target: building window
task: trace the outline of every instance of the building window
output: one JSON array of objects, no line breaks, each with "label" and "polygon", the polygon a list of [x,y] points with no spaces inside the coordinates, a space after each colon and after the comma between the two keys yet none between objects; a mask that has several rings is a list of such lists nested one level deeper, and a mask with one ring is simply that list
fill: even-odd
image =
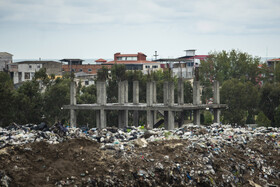
[{"label": "building window", "polygon": [[28,80],[30,79],[30,73],[29,72],[27,73],[26,71],[25,75],[25,79]]},{"label": "building window", "polygon": [[89,85],[89,81],[87,81],[89,80],[85,81],[85,85]]},{"label": "building window", "polygon": [[147,68],[150,68],[150,66],[148,65],[144,66]]},{"label": "building window", "polygon": [[38,66],[36,67],[40,69],[40,65],[36,65]]},{"label": "building window", "polygon": [[89,68],[88,71],[89,72],[91,72],[93,70]]},{"label": "building window", "polygon": [[137,61],[137,57],[128,56],[126,57],[117,57],[117,60],[120,61]]},{"label": "building window", "polygon": [[152,66],[152,68],[159,68],[157,67],[159,66],[156,65]]},{"label": "building window", "polygon": [[80,72],[84,71],[82,70],[84,69],[80,69]]},{"label": "building window", "polygon": [[29,65],[29,69],[33,68],[32,67],[32,65]]}]

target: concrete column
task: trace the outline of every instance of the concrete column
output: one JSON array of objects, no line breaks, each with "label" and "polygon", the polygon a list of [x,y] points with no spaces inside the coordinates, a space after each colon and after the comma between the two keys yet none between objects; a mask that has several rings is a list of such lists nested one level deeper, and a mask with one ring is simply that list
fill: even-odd
[{"label": "concrete column", "polygon": [[200,110],[194,110],[193,113],[194,122],[192,122],[196,125],[200,125]]},{"label": "concrete column", "polygon": [[[76,83],[73,81],[71,81],[70,86],[70,105],[74,105],[78,104],[76,102]],[[70,127],[76,127],[76,111],[74,109],[70,109]]]},{"label": "concrete column", "polygon": [[[119,82],[118,83],[118,100],[119,104],[124,104],[128,102],[128,93],[125,93],[129,91],[128,90],[127,81],[121,81]],[[118,119],[119,128],[124,128],[122,127],[128,126],[128,111],[126,110],[119,110]]]},{"label": "concrete column", "polygon": [[163,93],[164,99],[163,97],[164,101],[164,105],[168,105],[168,90],[169,90],[168,86],[168,82],[164,82],[163,86],[163,90],[164,94]]},{"label": "concrete column", "polygon": [[124,88],[124,94],[125,92],[124,97],[124,102],[127,103],[128,103],[128,81],[126,80],[124,81],[123,82],[123,88],[124,86],[123,90]]},{"label": "concrete column", "polygon": [[119,104],[124,104],[125,102],[125,95],[124,91],[125,93],[124,83],[121,81],[119,81],[118,84],[118,100]]},{"label": "concrete column", "polygon": [[[182,78],[179,78],[178,81],[178,103],[179,105],[183,105],[184,103],[184,82]],[[184,119],[185,111],[181,111],[183,112],[179,112],[179,118],[178,127],[181,127],[183,125],[184,121]]]},{"label": "concrete column", "polygon": [[174,128],[174,115],[176,113],[170,110],[169,112],[168,110],[168,125],[167,130],[173,130]]},{"label": "concrete column", "polygon": [[[164,82],[163,87],[163,91],[164,93],[163,92],[164,99],[163,97],[164,101],[164,105],[167,106],[168,104],[168,90],[169,90],[168,86],[168,82]],[[164,111],[164,125],[165,129],[168,129],[168,111]]]},{"label": "concrete column", "polygon": [[[124,101],[126,103],[128,103],[128,90],[129,92],[128,87],[128,82],[126,79],[124,82],[123,80],[124,88],[124,94],[125,92],[124,98],[125,96]],[[124,126],[128,126],[128,110],[124,110]]]},{"label": "concrete column", "polygon": [[146,100],[147,106],[151,106],[153,103],[153,83],[151,82],[147,82],[146,89]]},{"label": "concrete column", "polygon": [[198,81],[194,81],[193,84],[193,104],[196,105],[200,104],[200,82]]},{"label": "concrete column", "polygon": [[[200,103],[200,82],[198,81],[194,81],[193,84],[193,104],[195,105],[199,105]],[[196,125],[200,125],[200,111],[198,110],[194,110],[193,113],[193,123]]]},{"label": "concrete column", "polygon": [[[173,106],[174,104],[174,84],[173,82],[169,82],[168,85],[168,104],[169,106]],[[170,110],[168,112],[168,128],[166,129],[170,130],[174,129],[174,121],[175,123],[174,118],[175,112],[174,112]]]},{"label": "concrete column", "polygon": [[216,104],[220,104],[220,99],[219,86],[219,82],[218,81],[214,81],[214,98],[213,103]]},{"label": "concrete column", "polygon": [[[146,102],[148,107],[152,106],[153,102],[153,83],[151,82],[147,82],[146,89]],[[153,113],[153,111],[149,109],[147,111],[147,126],[148,128],[152,128],[154,124]]]},{"label": "concrete column", "polygon": [[[104,81],[97,81],[96,85],[97,91],[97,104],[104,105],[106,105],[107,101],[107,97],[106,82]],[[99,129],[105,128],[107,124],[106,123],[106,111],[103,109],[96,111],[96,120],[97,128],[101,128]]]},{"label": "concrete column", "polygon": [[169,82],[168,85],[168,104],[169,106],[173,106],[174,104],[174,83],[173,82]]},{"label": "concrete column", "polygon": [[133,81],[133,103],[135,104],[139,104],[139,81]]},{"label": "concrete column", "polygon": [[[133,81],[133,104],[137,105],[138,103],[139,105],[139,81]],[[139,111],[137,110],[136,109],[133,113],[133,124],[134,126],[138,126],[139,124]]]},{"label": "concrete column", "polygon": [[[157,90],[156,83],[157,82],[153,81],[153,103],[156,104],[157,102]],[[153,125],[157,123],[157,112],[155,109],[153,112],[152,110],[153,120]]]},{"label": "concrete column", "polygon": [[[218,81],[214,81],[214,96],[213,103],[216,104],[220,104],[220,98],[219,87],[219,83]],[[220,123],[220,109],[214,109],[214,122],[216,123]]]},{"label": "concrete column", "polygon": [[184,104],[184,83],[181,77],[180,79],[179,77],[178,82],[178,104],[180,105]]}]

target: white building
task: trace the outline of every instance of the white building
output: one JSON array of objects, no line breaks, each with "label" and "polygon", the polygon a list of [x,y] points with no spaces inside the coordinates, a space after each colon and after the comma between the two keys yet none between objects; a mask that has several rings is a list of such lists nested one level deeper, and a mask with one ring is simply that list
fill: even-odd
[{"label": "white building", "polygon": [[0,71],[7,71],[8,67],[7,69],[8,64],[12,63],[13,60],[12,59],[13,55],[9,53],[5,52],[0,52]]},{"label": "white building", "polygon": [[32,80],[35,74],[35,72],[39,71],[41,68],[45,68],[48,75],[54,74],[55,75],[61,75],[61,72],[62,66],[60,62],[50,61],[24,61],[20,62],[14,63],[8,65],[8,67],[9,71],[15,85],[16,84],[25,81]]}]

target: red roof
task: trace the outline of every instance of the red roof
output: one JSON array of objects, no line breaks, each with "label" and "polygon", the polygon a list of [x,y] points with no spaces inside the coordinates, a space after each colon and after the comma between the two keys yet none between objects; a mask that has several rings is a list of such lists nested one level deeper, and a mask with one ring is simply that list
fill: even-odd
[{"label": "red roof", "polygon": [[280,58],[276,58],[278,59],[270,59],[266,61],[280,61]]},{"label": "red roof", "polygon": [[193,58],[198,59],[204,59],[208,57],[210,55],[195,55],[195,57]]},{"label": "red roof", "polygon": [[96,62],[107,62],[107,60],[101,58],[95,61]]},{"label": "red roof", "polygon": [[143,61],[139,60],[141,61],[110,61],[102,64],[116,64],[114,63],[119,64],[140,64],[153,63],[157,63],[159,62],[149,61]]}]

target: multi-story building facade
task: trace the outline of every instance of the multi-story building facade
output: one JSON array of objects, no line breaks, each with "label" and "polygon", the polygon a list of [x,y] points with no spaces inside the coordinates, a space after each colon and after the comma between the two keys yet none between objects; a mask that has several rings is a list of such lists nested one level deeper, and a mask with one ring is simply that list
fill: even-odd
[{"label": "multi-story building facade", "polygon": [[13,55],[9,53],[5,52],[0,52],[0,71],[8,71],[8,64],[11,64],[13,61],[12,56],[13,58]]},{"label": "multi-story building facade", "polygon": [[205,59],[209,56],[207,55],[196,55],[195,52],[197,50],[186,50],[186,56],[184,56],[177,58],[164,58],[156,60],[154,61],[161,62],[161,66],[163,69],[168,68],[170,68],[172,71],[173,76],[181,77],[187,79],[193,79],[195,75],[194,71],[195,67],[199,67],[201,59],[202,60],[207,60]]},{"label": "multi-story building facade", "polygon": [[148,74],[148,72],[155,71],[161,69],[160,64],[159,62],[151,61],[147,61],[146,58],[147,57],[145,54],[138,52],[140,53],[134,54],[127,54],[115,53],[114,56],[114,60],[112,61],[106,62],[101,65],[109,65],[120,64],[124,64],[127,70],[141,70],[144,74]]},{"label": "multi-story building facade", "polygon": [[16,84],[25,81],[32,80],[35,74],[35,72],[39,71],[41,68],[45,68],[46,69],[46,73],[49,75],[53,74],[57,76],[62,74],[61,73],[62,67],[60,62],[52,61],[23,61],[19,62],[8,64],[8,69],[13,80],[14,84]]}]

